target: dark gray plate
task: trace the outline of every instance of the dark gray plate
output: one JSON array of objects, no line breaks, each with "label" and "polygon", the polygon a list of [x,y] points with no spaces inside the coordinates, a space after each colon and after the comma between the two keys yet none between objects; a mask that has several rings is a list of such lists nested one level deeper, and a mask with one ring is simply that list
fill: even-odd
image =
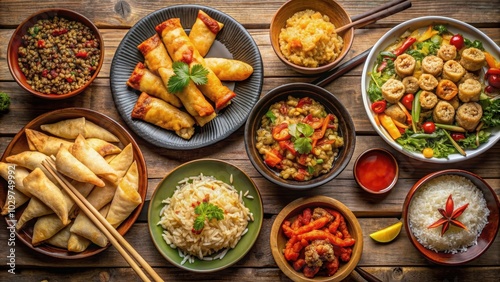
[{"label": "dark gray plate", "polygon": [[[137,134],[150,143],[160,147],[180,150],[201,148],[222,140],[234,132],[244,124],[252,108],[259,98],[261,93],[263,80],[263,68],[262,59],[258,47],[251,36],[242,25],[228,15],[209,7],[197,5],[177,5],[155,11],[137,22],[128,32],[118,47],[112,61],[110,79],[111,89],[115,104],[121,116],[129,127]],[[154,34],[156,25],[170,18],[176,17],[181,19],[181,23],[185,29],[189,29],[195,21],[199,9],[201,9],[217,21],[224,23],[224,27],[220,31],[210,51],[206,57],[222,57],[231,58],[243,61],[251,65],[254,70],[253,74],[245,81],[227,84],[237,95],[229,106],[219,112],[217,117],[203,127],[196,127],[195,133],[189,141],[178,137],[175,133],[140,120],[132,119],[130,115],[140,93],[125,84],[137,63],[145,60],[137,48],[139,44]]]}]

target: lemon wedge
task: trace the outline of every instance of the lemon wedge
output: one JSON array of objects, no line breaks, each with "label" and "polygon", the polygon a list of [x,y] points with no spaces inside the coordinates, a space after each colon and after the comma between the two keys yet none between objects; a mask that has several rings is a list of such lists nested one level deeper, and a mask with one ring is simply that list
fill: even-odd
[{"label": "lemon wedge", "polygon": [[399,222],[372,233],[369,236],[374,240],[381,243],[386,243],[390,242],[396,238],[399,234],[401,230],[402,226],[402,222],[400,220]]}]

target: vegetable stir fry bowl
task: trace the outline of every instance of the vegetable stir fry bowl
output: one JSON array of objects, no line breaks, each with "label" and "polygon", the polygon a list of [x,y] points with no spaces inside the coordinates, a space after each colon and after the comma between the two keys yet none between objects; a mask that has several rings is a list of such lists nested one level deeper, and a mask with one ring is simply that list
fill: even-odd
[{"label": "vegetable stir fry bowl", "polygon": [[377,132],[387,143],[400,152],[410,157],[421,161],[435,163],[454,163],[464,161],[482,154],[498,142],[500,138],[500,120],[498,113],[500,106],[500,89],[497,84],[500,77],[500,49],[492,40],[479,30],[468,24],[451,18],[435,16],[428,16],[410,20],[396,26],[379,39],[370,52],[362,73],[362,96],[365,109],[372,125]]},{"label": "vegetable stir fry bowl", "polygon": [[[245,126],[245,147],[249,158],[255,168],[267,179],[277,185],[287,188],[301,190],[310,189],[325,184],[339,175],[348,164],[353,154],[355,145],[355,131],[353,122],[347,110],[333,94],[318,86],[306,83],[291,83],[274,88],[259,100],[252,110]],[[313,100],[324,107],[323,113],[310,119],[326,120],[329,115],[335,116],[339,123],[335,126],[338,134],[343,140],[343,145],[339,147],[330,169],[317,174],[315,169],[317,164],[325,165],[327,160],[322,163],[318,160],[322,158],[321,153],[317,154],[311,152],[322,146],[326,141],[322,138],[315,142],[316,131],[320,132],[321,126],[317,127],[311,135],[298,137],[294,136],[278,142],[291,142],[292,146],[282,150],[276,155],[280,157],[276,163],[271,163],[267,156],[263,156],[257,146],[263,141],[258,141],[258,131],[262,124],[263,118],[269,117],[270,107],[277,103],[285,103],[290,95],[299,100],[303,98]],[[282,168],[288,166],[303,171],[306,177],[300,180],[293,176],[285,178],[280,172]],[[298,146],[299,141],[303,141],[309,138],[313,149],[308,153],[302,152],[302,146]],[[276,121],[270,125],[274,128],[278,128],[282,123]],[[292,111],[301,111],[299,102]],[[300,156],[305,156],[308,161],[300,162]],[[302,123],[307,123],[307,117],[302,119]],[[289,128],[285,130],[293,135]],[[296,158],[292,158],[290,154],[295,154]],[[298,122],[296,127],[301,127]],[[312,164],[313,160],[316,165]]]}]

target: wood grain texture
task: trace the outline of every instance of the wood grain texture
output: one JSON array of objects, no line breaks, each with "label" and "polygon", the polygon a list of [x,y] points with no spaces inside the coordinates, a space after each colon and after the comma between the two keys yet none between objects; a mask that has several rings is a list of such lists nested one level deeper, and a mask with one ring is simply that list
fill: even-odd
[{"label": "wood grain texture", "polygon": [[[150,199],[155,189],[165,175],[182,163],[199,158],[216,158],[229,161],[250,175],[259,188],[264,205],[264,224],[257,243],[243,259],[228,269],[214,273],[200,274],[185,271],[173,266],[158,253],[149,237],[147,221],[142,216],[125,237],[166,281],[291,281],[276,267],[269,245],[269,233],[275,217],[284,206],[295,199],[308,195],[326,195],[339,200],[348,206],[359,219],[363,232],[364,249],[359,266],[384,281],[497,281],[500,270],[500,234],[482,257],[462,267],[441,267],[430,263],[420,256],[407,238],[405,229],[391,244],[379,244],[370,239],[368,234],[400,220],[404,200],[408,191],[418,179],[429,173],[450,167],[464,169],[481,175],[500,196],[500,142],[486,153],[465,163],[459,163],[449,166],[419,162],[397,153],[377,135],[369,122],[362,104],[361,91],[362,64],[326,86],[350,111],[356,130],[356,148],[352,159],[337,179],[316,189],[305,192],[288,190],[276,186],[262,177],[248,160],[243,139],[244,129],[240,128],[226,139],[211,146],[205,150],[179,151],[158,148],[148,143],[129,130],[143,152],[148,170],[148,188],[146,200]],[[17,132],[30,121],[41,114],[57,109],[68,107],[91,108],[109,116],[127,128],[115,107],[110,88],[110,68],[115,51],[128,30],[143,17],[159,9],[173,5],[186,4],[185,0],[132,0],[32,1],[0,0],[0,91],[8,92],[12,99],[9,113],[0,115],[0,153],[4,151]],[[104,38],[105,60],[98,77],[89,89],[76,97],[66,100],[50,102],[30,96],[15,83],[7,67],[7,45],[14,30],[27,16],[43,8],[62,6],[82,13],[98,26]],[[133,270],[113,247],[91,258],[79,260],[56,260],[34,252],[19,242],[15,247],[16,263],[16,275],[9,274],[5,262],[0,268],[0,281],[139,281]],[[500,46],[500,6],[498,0],[458,1],[413,0],[411,8],[355,31],[354,42],[345,60],[352,58],[371,47],[386,32],[399,23],[416,17],[436,15],[451,17],[468,23],[478,28]],[[274,13],[285,1],[254,0],[250,1],[237,0],[231,1],[207,0],[190,2],[215,8],[231,16],[245,27],[258,45],[264,65],[264,84],[260,96],[280,85],[292,82],[311,82],[318,76],[302,75],[290,70],[279,60],[271,47],[268,28]],[[353,180],[353,166],[356,156],[371,147],[382,147],[394,152],[400,166],[400,178],[394,189],[385,197],[375,198],[362,191]],[[386,0],[364,1],[338,0],[350,15],[356,15],[387,2]],[[4,258],[8,255],[6,223],[0,220],[0,253]],[[366,281],[354,271],[345,281]]]}]

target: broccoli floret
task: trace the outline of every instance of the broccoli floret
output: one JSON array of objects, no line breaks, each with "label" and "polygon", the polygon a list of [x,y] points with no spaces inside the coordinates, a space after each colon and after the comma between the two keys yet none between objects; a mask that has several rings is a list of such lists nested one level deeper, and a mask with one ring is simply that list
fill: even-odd
[{"label": "broccoli floret", "polygon": [[7,112],[9,108],[11,101],[10,96],[7,94],[3,92],[0,92],[0,112]]}]

